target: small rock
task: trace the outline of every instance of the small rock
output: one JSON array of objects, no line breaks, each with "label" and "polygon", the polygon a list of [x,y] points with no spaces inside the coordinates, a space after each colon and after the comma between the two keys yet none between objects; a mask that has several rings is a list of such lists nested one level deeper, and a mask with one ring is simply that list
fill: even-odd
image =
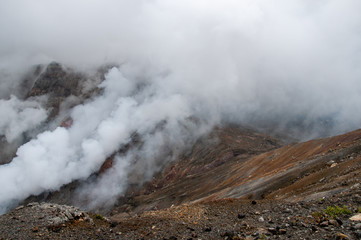
[{"label": "small rock", "polygon": [[206,232],[211,232],[212,230],[212,228],[211,227],[207,227],[203,230]]},{"label": "small rock", "polygon": [[238,217],[240,219],[241,219],[245,218],[245,214],[240,214],[239,212]]},{"label": "small rock", "polygon": [[359,223],[355,225],[354,228],[355,229],[360,230],[361,228],[361,223]]},{"label": "small rock", "polygon": [[287,232],[287,230],[285,229],[279,229],[279,234],[282,235],[286,234]]},{"label": "small rock", "polygon": [[328,221],[323,221],[325,222],[321,222],[320,225],[322,227],[326,227],[330,224],[329,223]]},{"label": "small rock", "polygon": [[221,235],[221,237],[228,237],[232,239],[234,236],[235,235],[233,231],[225,231],[227,232],[222,232]]},{"label": "small rock", "polygon": [[258,218],[259,223],[260,222],[264,222],[265,221],[263,217],[262,216]]},{"label": "small rock", "polygon": [[283,212],[285,213],[292,214],[293,212],[294,211],[288,208],[286,208]]},{"label": "small rock", "polygon": [[276,228],[268,228],[268,231],[274,235],[276,235],[278,231],[277,230]]},{"label": "small rock", "polygon": [[55,225],[59,225],[64,222],[64,219],[63,219],[59,217],[54,217],[53,220],[52,218],[50,222]]},{"label": "small rock", "polygon": [[350,220],[355,221],[361,221],[361,214],[359,214],[352,216],[350,219]]},{"label": "small rock", "polygon": [[254,200],[252,200],[251,204],[254,205],[256,205],[258,203]]},{"label": "small rock", "polygon": [[334,240],[347,240],[352,239],[350,237],[342,233],[336,233],[334,238],[336,239]]},{"label": "small rock", "polygon": [[243,221],[241,222],[241,226],[246,227],[244,228],[249,228],[249,226],[247,222]]},{"label": "small rock", "polygon": [[358,239],[361,239],[361,231],[357,232],[355,232],[356,237],[358,237]]},{"label": "small rock", "polygon": [[32,227],[32,232],[38,232],[39,230],[39,228],[38,227],[34,227],[33,229]]},{"label": "small rock", "polygon": [[331,165],[336,162],[333,160],[329,160],[331,161],[327,161],[329,162],[326,164]]},{"label": "small rock", "polygon": [[337,227],[339,226],[339,224],[337,220],[332,219],[332,220],[327,221],[330,223],[328,224],[330,224]]},{"label": "small rock", "polygon": [[19,210],[25,208],[23,207],[25,206],[21,205],[19,206],[14,210]]},{"label": "small rock", "polygon": [[342,220],[341,220],[337,218],[335,219],[341,227],[342,223],[343,224]]},{"label": "small rock", "polygon": [[117,226],[119,224],[117,222],[113,221],[110,223],[110,228],[113,228]]},{"label": "small rock", "polygon": [[37,202],[32,202],[28,204],[27,203],[27,207],[30,207],[37,206],[40,204]]},{"label": "small rock", "polygon": [[265,235],[269,234],[267,230],[263,228],[258,228],[256,232],[254,232],[258,235],[257,236],[261,235]]}]

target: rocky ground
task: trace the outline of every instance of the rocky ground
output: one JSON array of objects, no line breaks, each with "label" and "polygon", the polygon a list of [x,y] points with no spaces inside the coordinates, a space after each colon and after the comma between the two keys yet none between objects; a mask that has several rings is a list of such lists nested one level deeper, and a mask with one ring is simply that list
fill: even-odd
[{"label": "rocky ground", "polygon": [[[343,135],[279,147],[276,140],[253,132],[229,128],[218,131],[218,140],[212,145],[200,143],[182,159],[173,163],[138,192],[134,192],[124,199],[120,199],[119,205],[104,215],[84,212],[73,207],[51,203],[32,203],[21,206],[11,212],[0,217],[0,239],[361,239],[361,129]],[[246,146],[247,150],[239,148]],[[64,196],[62,191],[58,196]]]},{"label": "rocky ground", "polygon": [[114,216],[109,219],[99,215],[83,212],[73,207],[44,203],[40,204],[34,203],[19,207],[10,213],[0,217],[0,239],[361,239],[361,185],[357,184],[347,190],[329,197],[311,201],[288,202],[267,200],[251,201],[236,199],[226,199],[202,203],[184,204],[157,211],[150,211],[131,216],[126,214]]},{"label": "rocky ground", "polygon": [[[77,208],[53,203],[32,203],[21,206],[9,213],[0,217],[0,239],[228,239],[361,239],[361,130],[338,136],[278,147],[276,141],[261,134],[229,128],[218,131],[218,140],[212,145],[198,143],[188,155],[172,164],[142,189],[129,195],[110,211],[104,215],[83,212]],[[247,151],[238,147],[247,145]],[[64,196],[62,191],[55,195]],[[213,146],[206,150],[204,146]]]}]

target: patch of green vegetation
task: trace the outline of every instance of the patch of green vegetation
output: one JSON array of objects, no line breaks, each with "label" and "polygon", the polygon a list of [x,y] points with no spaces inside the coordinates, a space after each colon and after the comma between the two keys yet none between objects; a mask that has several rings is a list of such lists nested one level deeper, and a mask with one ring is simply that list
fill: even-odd
[{"label": "patch of green vegetation", "polygon": [[105,220],[103,216],[100,214],[95,214],[94,217],[94,219]]},{"label": "patch of green vegetation", "polygon": [[267,240],[267,236],[265,234],[261,234],[258,238],[260,240]]},{"label": "patch of green vegetation", "polygon": [[324,213],[317,211],[313,213],[312,212],[312,216],[315,218],[320,218],[324,215],[322,214]]},{"label": "patch of green vegetation", "polygon": [[361,207],[358,207],[358,213],[361,213]]},{"label": "patch of green vegetation", "polygon": [[316,222],[316,223],[320,223],[324,221],[328,220],[328,217],[324,212],[320,211],[315,211],[317,212],[313,212],[312,215]]},{"label": "patch of green vegetation", "polygon": [[344,215],[350,215],[352,212],[346,206],[340,207],[336,205],[334,206],[329,206],[325,209],[323,211],[324,213],[332,218],[335,218]]}]

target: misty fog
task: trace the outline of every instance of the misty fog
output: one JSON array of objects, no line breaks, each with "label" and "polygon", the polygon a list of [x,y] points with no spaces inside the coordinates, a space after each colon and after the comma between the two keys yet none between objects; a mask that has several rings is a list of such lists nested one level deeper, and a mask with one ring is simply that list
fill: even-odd
[{"label": "misty fog", "polygon": [[269,131],[286,131],[296,139],[307,139],[346,132],[361,127],[361,111],[357,110],[361,102],[361,2],[357,0],[288,1],[244,0],[173,0],[104,0],[57,1],[53,0],[3,0],[0,4],[0,133],[9,142],[42,124],[48,114],[44,107],[44,99],[21,99],[16,95],[26,74],[37,64],[46,64],[55,61],[83,73],[92,72],[100,66],[111,64],[115,66],[106,73],[104,81],[98,86],[102,93],[69,110],[68,114],[75,122],[69,129],[61,127],[47,130],[20,147],[11,163],[0,166],[0,213],[31,195],[59,189],[63,185],[79,179],[84,180],[99,169],[105,159],[130,142],[135,131],[142,138],[142,146],[123,154],[116,154],[114,167],[95,182],[85,184],[78,192],[93,199],[90,208],[103,204],[114,204],[127,187],[127,174],[135,161],[146,182],[165,162],[171,160],[200,136],[210,131],[214,126],[231,123],[243,124]]}]

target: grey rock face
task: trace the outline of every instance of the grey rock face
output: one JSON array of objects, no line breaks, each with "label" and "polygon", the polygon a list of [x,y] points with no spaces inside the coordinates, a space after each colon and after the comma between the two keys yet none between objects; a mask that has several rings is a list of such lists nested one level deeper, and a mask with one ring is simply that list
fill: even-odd
[{"label": "grey rock face", "polygon": [[84,82],[85,77],[78,73],[67,71],[58,63],[53,62],[48,65],[46,69],[42,72],[36,80],[29,93],[28,97],[47,95],[49,96],[46,107],[51,110],[49,117],[53,117],[57,115],[59,111],[60,104],[68,97],[72,95],[75,96],[81,96],[81,82]]},{"label": "grey rock face", "polygon": [[22,206],[17,208],[21,212],[25,213],[22,217],[26,219],[28,214],[31,214],[34,220],[32,221],[38,221],[38,225],[51,226],[55,226],[63,224],[69,221],[75,220],[88,221],[92,221],[87,213],[75,207],[71,206],[63,205],[48,203],[34,203],[30,203],[24,207]]},{"label": "grey rock face", "polygon": [[80,74],[76,73],[66,72],[63,68],[59,63],[53,62],[48,65],[46,69],[38,78],[35,82],[34,85],[29,93],[29,96],[37,96],[46,94],[50,94],[57,97],[66,97],[70,95],[79,95],[81,91],[78,87],[80,82],[83,78]]}]

